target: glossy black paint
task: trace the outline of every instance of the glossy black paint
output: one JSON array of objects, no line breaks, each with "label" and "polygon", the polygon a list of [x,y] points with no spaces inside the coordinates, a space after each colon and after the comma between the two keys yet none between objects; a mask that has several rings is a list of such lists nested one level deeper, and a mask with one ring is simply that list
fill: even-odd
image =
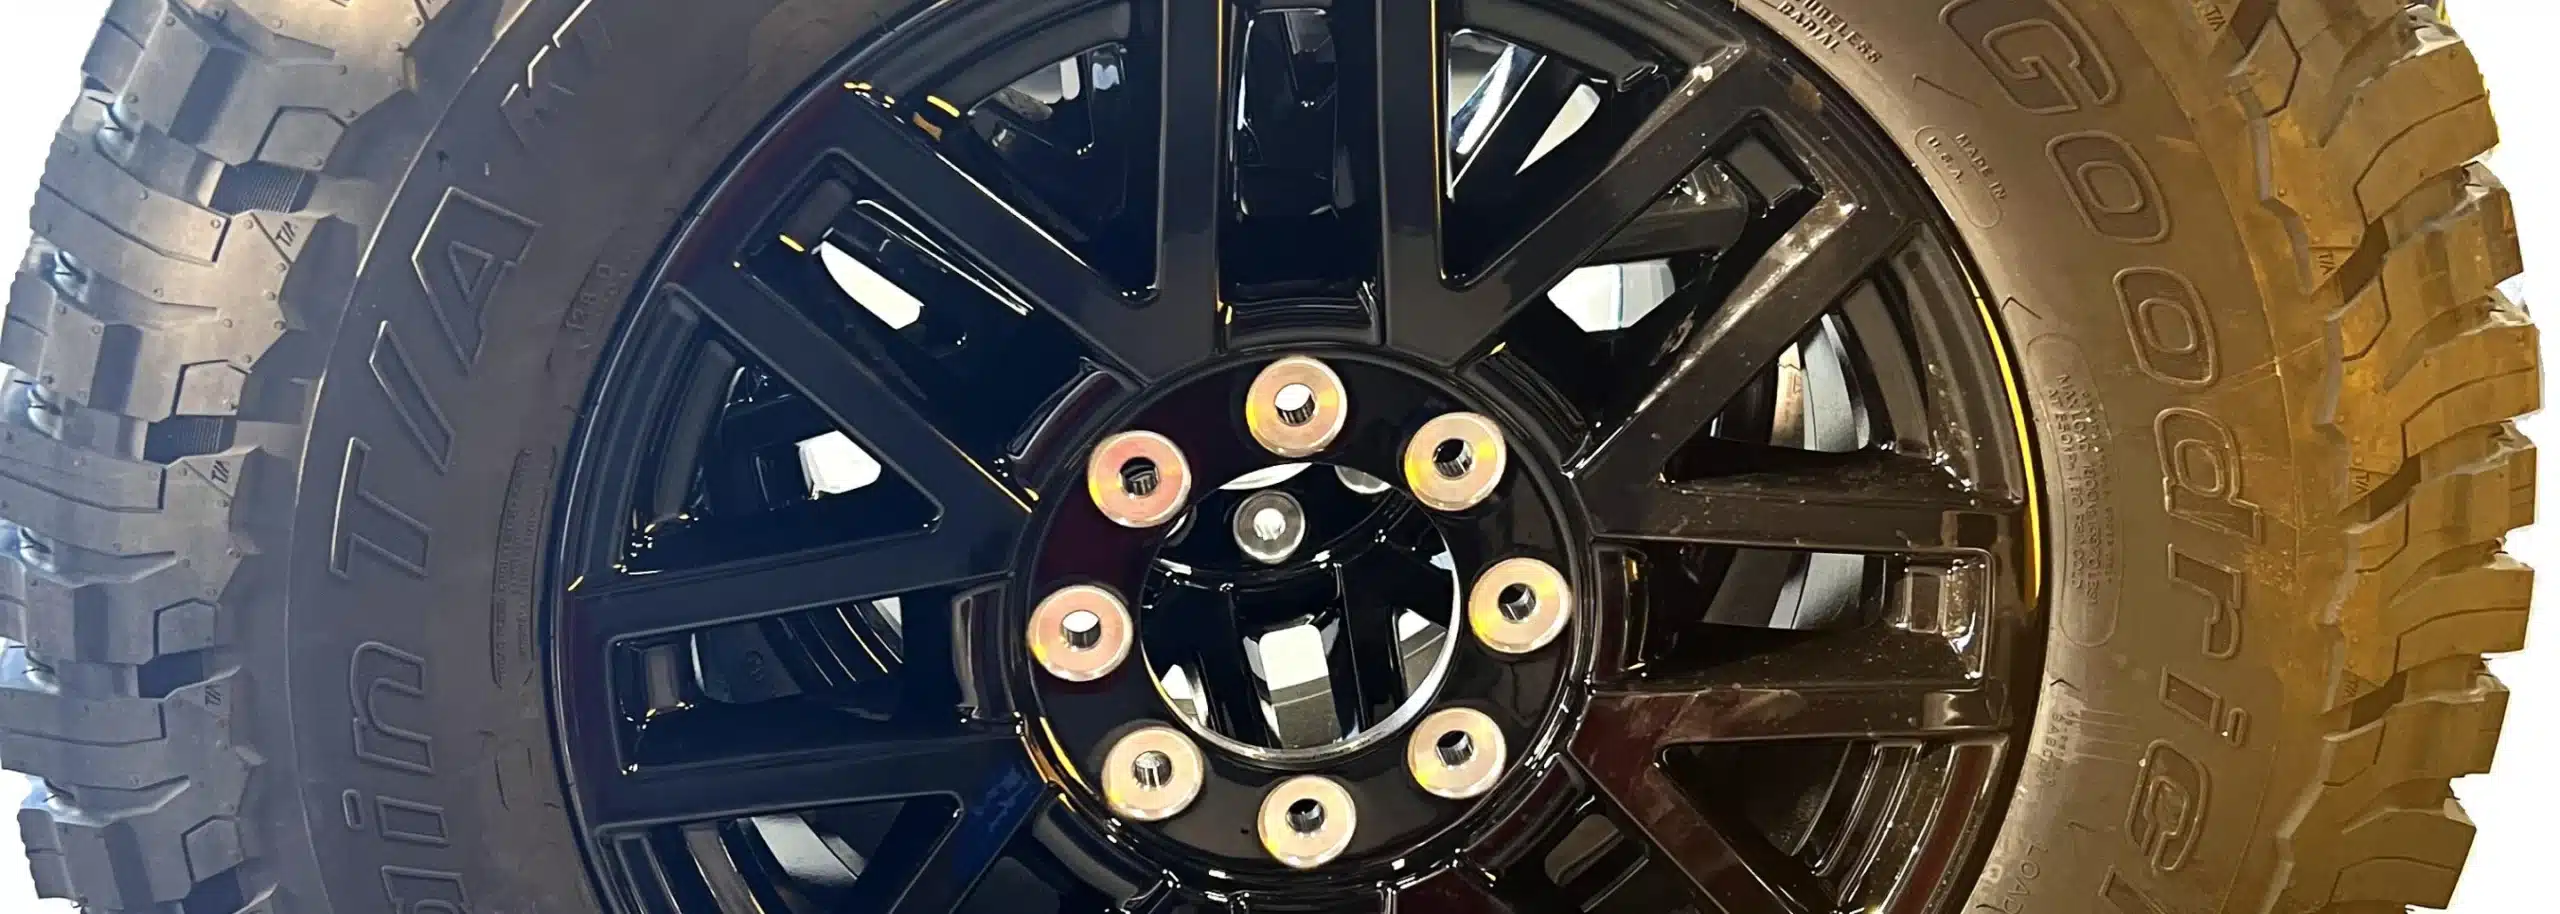
[{"label": "glossy black paint", "polygon": [[[607,362],[564,498],[550,671],[573,804],[617,905],[671,881],[669,825],[905,799],[849,909],[950,910],[1002,862],[1072,871],[1085,900],[1137,909],[1552,910],[1687,903],[1736,911],[1817,912],[1914,896],[1895,885],[1962,872],[1962,827],[1988,814],[2035,657],[2027,468],[1962,266],[1912,177],[1842,99],[1806,106],[1810,70],[1730,13],[1673,14],[1639,0],[1365,0],[1255,5],[1202,0],[940,4],[812,87],[704,198]],[[1086,783],[1111,737],[1145,721],[1180,723],[1139,661],[1098,682],[1069,686],[1033,674],[1018,634],[1031,600],[1069,581],[1140,593],[1161,534],[1103,523],[1080,494],[1081,451],[1110,430],[1149,427],[1175,436],[1209,483],[1274,462],[1244,435],[1237,406],[1252,369],[1282,350],[1331,357],[1355,390],[1355,428],[1322,459],[1395,481],[1402,437],[1429,414],[1464,407],[1499,417],[1523,454],[1502,494],[1460,517],[1433,518],[1463,577],[1506,555],[1534,554],[1566,569],[1582,597],[1572,637],[1524,660],[1495,656],[1462,637],[1436,701],[1486,709],[1512,738],[1516,770],[1490,797],[1458,804],[1422,794],[1401,771],[1402,732],[1353,751],[1261,760],[1212,750],[1212,786],[1183,817],[1141,828],[1109,820]],[[631,504],[669,396],[710,337],[778,377],[929,504],[929,521],[804,549],[651,571],[626,563]],[[1843,884],[1685,789],[1657,761],[1666,745],[1845,739],[1947,747],[1947,789],[1894,813],[1927,824],[1884,850],[1896,882]],[[894,597],[906,606],[894,687],[875,701],[728,705],[649,693],[643,658],[708,627]],[[1870,554],[1891,613],[1846,632],[1702,630],[1684,615],[1701,595],[1673,569],[1680,551],[1731,546]],[[1849,329],[1880,434],[1864,450],[1826,455],[1700,435],[1827,313]],[[951,295],[990,304],[960,332],[903,331],[818,309],[808,227],[941,270]],[[1296,771],[1324,771],[1354,785],[1365,823],[1349,857],[1316,874],[1286,873],[1261,855],[1247,824],[1260,787]],[[1560,324],[1543,295],[1582,264],[1670,256],[1682,289],[1638,324],[1595,339]],[[979,104],[1025,70],[1084,53],[1093,124],[1152,124],[1046,141],[1024,117],[982,131]],[[1448,155],[1447,34],[1473,28],[1519,40],[1460,115],[1496,118],[1470,154]],[[1542,861],[1585,816],[1616,823],[1632,867],[1554,876]],[[1531,165],[1529,142],[1577,87],[1601,97],[1588,125]],[[1257,119],[1252,90],[1280,76],[1292,87],[1288,119]],[[1323,9],[1330,42],[1298,43],[1280,9]],[[1259,221],[1245,204],[1322,198],[1329,209]],[[830,187],[858,202],[814,223],[799,217]],[[1237,619],[1210,608],[1204,638],[1234,644]],[[1780,175],[1741,160],[1777,149]]]},{"label": "glossy black paint", "polygon": [[[1161,824],[1104,827],[1168,862],[1188,863],[1186,883],[1217,888],[1238,880],[1288,875],[1238,823],[1251,821],[1263,791],[1293,773],[1324,773],[1345,782],[1359,806],[1361,824],[1344,859],[1320,874],[1293,878],[1352,884],[1395,877],[1390,862],[1426,852],[1426,842],[1450,830],[1482,804],[1451,802],[1422,792],[1405,769],[1402,729],[1357,748],[1256,758],[1210,749],[1210,780],[1192,810]],[[1008,667],[1036,747],[1054,750],[1072,802],[1110,820],[1090,786],[1113,738],[1151,721],[1193,727],[1167,704],[1146,664],[1131,663],[1092,683],[1066,683],[1036,674],[1025,651],[1008,646]],[[1436,379],[1422,366],[1398,364],[1365,351],[1321,349],[1353,392],[1351,425],[1318,459],[1387,479],[1400,479],[1400,452],[1415,430],[1432,416],[1459,409],[1500,412],[1500,405],[1466,394],[1453,379]],[[1504,558],[1529,555],[1572,570],[1580,535],[1561,521],[1577,513],[1558,500],[1557,453],[1518,453],[1509,485],[1492,499],[1464,513],[1429,515],[1463,580]],[[1434,706],[1467,705],[1489,713],[1513,745],[1529,748],[1551,740],[1570,720],[1566,678],[1586,648],[1576,637],[1524,657],[1505,657],[1461,635]],[[1085,498],[1067,497],[1045,506],[1027,541],[1026,584],[1016,601],[1024,615],[1041,594],[1072,584],[1100,584],[1126,596],[1141,593],[1163,532],[1124,528],[1108,520]],[[1266,359],[1243,358],[1218,371],[1176,382],[1094,430],[1101,435],[1124,428],[1180,429],[1187,459],[1201,479],[1224,480],[1280,462],[1256,447],[1242,422],[1242,394]],[[1139,619],[1143,628],[1170,612],[1216,611],[1224,607],[1181,604],[1149,608]],[[1244,669],[1233,629],[1215,635],[1240,655],[1205,665],[1208,671]],[[1082,466],[1061,466],[1057,485],[1070,485]]]}]

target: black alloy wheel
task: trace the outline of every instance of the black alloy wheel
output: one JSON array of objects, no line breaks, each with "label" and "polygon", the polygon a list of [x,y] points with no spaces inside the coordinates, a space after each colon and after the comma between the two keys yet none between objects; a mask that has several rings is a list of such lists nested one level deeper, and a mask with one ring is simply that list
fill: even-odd
[{"label": "black alloy wheel", "polygon": [[[628,913],[1218,909],[1926,911],[1948,903],[2009,792],[2041,658],[2039,519],[2016,383],[1963,254],[1918,176],[1848,99],[1745,16],[1627,0],[1059,2],[946,4],[858,49],[782,111],[711,188],[660,258],[659,289],[620,329],[586,411],[556,532],[549,681],[571,801],[602,896]],[[1248,417],[1266,406],[1290,423],[1322,406],[1344,421],[1314,449],[1273,448]],[[1340,388],[1257,401],[1256,380],[1285,360],[1313,360]],[[1497,629],[1545,610],[1561,621],[1549,640],[1509,643]],[[1434,783],[1423,768],[1491,758],[1481,784]],[[1491,491],[1447,503],[1422,490],[1484,471]],[[1450,414],[1483,416],[1493,437],[1438,440]],[[1178,505],[1162,523],[1114,512],[1123,498]],[[1132,431],[1171,446],[1124,459],[1106,446]],[[1056,626],[1041,608],[1071,590],[1081,602]],[[1553,571],[1553,584],[1503,583],[1521,568]]]}]

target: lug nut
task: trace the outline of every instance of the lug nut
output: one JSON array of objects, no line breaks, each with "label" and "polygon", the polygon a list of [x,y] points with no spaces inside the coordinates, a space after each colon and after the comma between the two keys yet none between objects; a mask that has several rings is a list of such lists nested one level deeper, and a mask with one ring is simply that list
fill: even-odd
[{"label": "lug nut", "polygon": [[1507,760],[1507,749],[1502,732],[1487,715],[1471,708],[1451,707],[1432,713],[1419,722],[1409,738],[1407,757],[1409,771],[1419,786],[1435,795],[1451,799],[1467,799],[1482,795],[1499,780]]},{"label": "lug nut", "polygon": [[1131,651],[1133,622],[1124,601],[1111,591],[1094,585],[1072,585],[1049,594],[1033,609],[1027,631],[1027,641],[1035,661],[1049,674],[1071,682],[1092,681],[1113,672]]},{"label": "lug nut", "polygon": [[1262,800],[1257,818],[1257,832],[1267,852],[1283,864],[1298,869],[1309,869],[1331,861],[1347,848],[1356,829],[1357,811],[1349,794],[1337,781],[1318,775],[1302,775],[1277,784]]},{"label": "lug nut", "polygon": [[1247,428],[1257,442],[1277,456],[1301,458],[1316,454],[1331,444],[1346,426],[1348,411],[1347,389],[1337,373],[1321,361],[1303,356],[1288,356],[1271,363],[1260,372],[1247,390],[1244,406]]},{"label": "lug nut", "polygon": [[1232,532],[1240,550],[1257,561],[1267,564],[1278,564],[1287,560],[1303,542],[1307,527],[1304,509],[1297,499],[1285,492],[1277,490],[1263,490],[1245,498],[1238,506],[1233,517]]},{"label": "lug nut", "polygon": [[1427,421],[1407,443],[1402,462],[1405,478],[1416,499],[1435,510],[1461,511],[1479,504],[1493,492],[1503,478],[1509,461],[1504,433],[1492,420],[1474,413],[1447,413]]},{"label": "lug nut", "polygon": [[1181,813],[1198,797],[1205,779],[1205,762],[1197,746],[1180,732],[1165,726],[1146,726],[1121,737],[1106,754],[1102,776],[1104,799],[1115,815],[1137,821],[1160,821]]},{"label": "lug nut", "polygon": [[1163,435],[1145,431],[1128,431],[1107,438],[1095,449],[1087,468],[1088,493],[1104,515],[1121,526],[1150,529],[1178,517],[1189,496],[1192,480],[1186,459],[1180,449]]},{"label": "lug nut", "polygon": [[1467,616],[1470,629],[1481,642],[1495,650],[1512,654],[1525,654],[1547,646],[1561,633],[1572,615],[1571,590],[1561,573],[1549,564],[1532,558],[1516,557],[1496,563],[1475,581],[1468,594]]}]

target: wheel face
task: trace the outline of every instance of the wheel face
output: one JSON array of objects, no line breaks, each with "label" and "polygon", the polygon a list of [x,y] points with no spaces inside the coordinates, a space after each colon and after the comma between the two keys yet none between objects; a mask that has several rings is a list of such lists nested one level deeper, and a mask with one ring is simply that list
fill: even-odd
[{"label": "wheel face", "polygon": [[1338,3],[1324,10],[1255,11],[1221,2],[959,4],[862,48],[790,106],[703,197],[608,356],[568,469],[549,677],[573,806],[607,897],[640,910],[729,910],[731,902],[940,910],[998,884],[1080,905],[1192,903],[1570,908],[1588,901],[1813,912],[1880,904],[1963,859],[2009,770],[2035,667],[2036,511],[2006,361],[1927,193],[1847,100],[1731,11],[1662,17],[1642,2]]}]

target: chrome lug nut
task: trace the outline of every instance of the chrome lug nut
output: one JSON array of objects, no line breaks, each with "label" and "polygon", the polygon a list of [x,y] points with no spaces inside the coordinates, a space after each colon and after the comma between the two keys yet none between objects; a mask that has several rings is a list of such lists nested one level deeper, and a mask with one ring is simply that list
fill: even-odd
[{"label": "chrome lug nut", "polygon": [[1037,664],[1052,676],[1071,682],[1087,682],[1109,674],[1129,656],[1134,639],[1134,624],[1124,601],[1108,589],[1091,585],[1071,585],[1047,595],[1033,610],[1027,630],[1027,642]]},{"label": "chrome lug nut", "polygon": [[1406,445],[1401,463],[1408,486],[1418,501],[1439,511],[1462,511],[1480,503],[1498,487],[1507,469],[1508,455],[1504,433],[1491,419],[1474,413],[1459,412],[1440,415],[1424,423]]},{"label": "chrome lug nut", "polygon": [[1471,586],[1466,603],[1468,626],[1478,640],[1499,652],[1523,655],[1547,646],[1564,630],[1572,615],[1572,594],[1565,578],[1555,567],[1533,558],[1519,557],[1502,560],[1485,571]]},{"label": "chrome lug nut", "polygon": [[1452,799],[1468,799],[1482,795],[1498,781],[1507,762],[1507,748],[1502,732],[1488,716],[1472,708],[1454,707],[1440,710],[1422,719],[1409,737],[1407,757],[1409,771],[1420,787],[1435,795]]},{"label": "chrome lug nut", "polygon": [[1232,518],[1232,532],[1239,549],[1254,560],[1267,564],[1279,564],[1287,560],[1303,543],[1307,526],[1304,508],[1297,499],[1283,491],[1267,489],[1247,497],[1238,506]]},{"label": "chrome lug nut", "polygon": [[1183,812],[1198,796],[1205,780],[1205,761],[1196,744],[1176,730],[1163,726],[1146,726],[1122,736],[1107,752],[1101,778],[1105,802],[1115,814],[1134,821],[1161,821]]},{"label": "chrome lug nut", "polygon": [[1106,438],[1095,450],[1089,462],[1086,479],[1089,494],[1103,514],[1118,525],[1134,528],[1151,528],[1172,520],[1180,514],[1191,492],[1192,476],[1183,452],[1166,436],[1146,431],[1128,431]]},{"label": "chrome lug nut", "polygon": [[1313,455],[1329,447],[1347,425],[1348,407],[1347,390],[1339,375],[1324,362],[1305,356],[1287,356],[1265,366],[1249,387],[1244,405],[1247,428],[1259,445],[1282,457],[1301,458]]},{"label": "chrome lug nut", "polygon": [[1334,859],[1347,848],[1356,829],[1357,810],[1346,788],[1328,777],[1304,774],[1276,784],[1263,798],[1257,818],[1257,832],[1266,851],[1282,864],[1299,869],[1311,869]]}]

